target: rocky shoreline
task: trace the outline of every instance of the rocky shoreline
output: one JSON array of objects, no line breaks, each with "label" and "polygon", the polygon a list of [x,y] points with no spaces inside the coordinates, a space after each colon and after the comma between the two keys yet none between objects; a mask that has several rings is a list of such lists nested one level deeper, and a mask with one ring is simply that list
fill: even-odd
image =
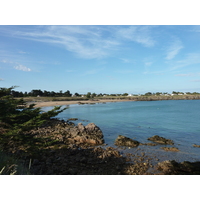
[{"label": "rocky shoreline", "polygon": [[[187,162],[179,163],[169,160],[155,164],[151,164],[158,158],[146,155],[145,151],[139,150],[138,146],[143,145],[156,146],[154,145],[165,144],[173,145],[175,143],[171,140],[167,139],[158,136],[154,136],[148,139],[152,142],[143,144],[135,140],[133,140],[124,136],[118,136],[115,142],[117,148],[111,147],[107,147],[104,142],[103,134],[100,128],[93,123],[89,123],[88,125],[84,126],[80,123],[76,125],[70,121],[65,121],[56,119],[52,119],[42,126],[30,131],[24,133],[26,136],[38,141],[38,146],[37,145],[31,146],[17,145],[11,142],[5,149],[18,157],[26,168],[29,169],[30,175],[146,175],[159,174],[163,175],[167,174],[200,174],[200,170],[198,169],[200,162]],[[124,153],[120,147],[130,148],[134,148],[136,149],[135,153]],[[176,147],[164,147],[163,150],[168,151],[177,151]],[[39,146],[39,141],[43,144]]]}]

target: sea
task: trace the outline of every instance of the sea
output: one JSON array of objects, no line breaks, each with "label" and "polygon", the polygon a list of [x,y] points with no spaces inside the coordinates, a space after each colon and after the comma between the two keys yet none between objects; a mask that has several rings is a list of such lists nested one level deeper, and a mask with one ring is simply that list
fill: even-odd
[{"label": "sea", "polygon": [[[195,161],[200,161],[200,148],[193,147],[193,144],[200,145],[200,100],[163,100],[159,101],[137,101],[115,102],[88,104],[79,105],[77,104],[70,105],[68,109],[59,114],[57,118],[64,120],[68,120],[70,118],[78,118],[78,121],[72,121],[76,124],[81,123],[86,126],[89,123],[95,123],[102,131],[104,136],[105,144],[104,149],[108,146],[117,147],[114,144],[118,135],[122,135],[138,141],[142,143],[149,143],[148,138],[156,135],[173,140],[174,145],[161,145],[161,144],[154,146],[141,145],[133,148],[118,148],[121,153],[135,153],[139,151],[143,152],[149,156],[158,158],[159,161],[166,160],[176,160],[177,162],[188,161],[194,162]],[[177,152],[167,152],[160,148],[163,147],[176,147],[180,150]],[[43,107],[42,110],[47,111],[54,107]]]}]

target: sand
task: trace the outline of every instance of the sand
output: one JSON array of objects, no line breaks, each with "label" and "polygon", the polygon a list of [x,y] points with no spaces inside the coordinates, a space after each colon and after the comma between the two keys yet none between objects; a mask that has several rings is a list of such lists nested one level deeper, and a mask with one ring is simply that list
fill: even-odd
[{"label": "sand", "polygon": [[[35,107],[42,107],[57,106],[64,105],[79,104],[80,102],[83,103],[100,103],[113,102],[117,102],[130,101],[130,100],[123,100],[125,99],[121,100],[117,99],[115,100],[97,100],[93,101],[95,100],[91,101],[93,100],[81,101],[56,101],[40,102],[34,102],[35,105],[36,103]],[[134,100],[131,100],[131,102],[132,101]]]}]

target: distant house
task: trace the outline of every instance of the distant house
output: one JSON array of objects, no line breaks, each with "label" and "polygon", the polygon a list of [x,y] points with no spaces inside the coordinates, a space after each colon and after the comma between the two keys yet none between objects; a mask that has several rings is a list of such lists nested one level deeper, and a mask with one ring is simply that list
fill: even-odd
[{"label": "distant house", "polygon": [[128,94],[128,96],[134,96],[132,94]]}]

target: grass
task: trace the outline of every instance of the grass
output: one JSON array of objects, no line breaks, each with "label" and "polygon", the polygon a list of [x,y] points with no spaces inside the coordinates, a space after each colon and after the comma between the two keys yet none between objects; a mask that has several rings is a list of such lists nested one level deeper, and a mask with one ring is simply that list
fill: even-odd
[{"label": "grass", "polygon": [[9,155],[2,151],[0,151],[0,175],[29,175],[30,173],[29,174],[29,169],[26,168],[18,159],[13,157],[14,156]]}]

